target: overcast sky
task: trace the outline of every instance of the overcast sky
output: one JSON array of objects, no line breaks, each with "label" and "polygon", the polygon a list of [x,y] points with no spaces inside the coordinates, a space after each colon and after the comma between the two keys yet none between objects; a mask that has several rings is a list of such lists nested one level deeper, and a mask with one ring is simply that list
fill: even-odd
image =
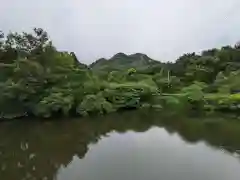
[{"label": "overcast sky", "polygon": [[173,61],[181,54],[194,51],[198,52],[204,49],[215,47],[219,47],[222,45],[234,44],[240,40],[240,0],[1,0],[0,7],[0,27],[4,32],[13,31],[28,31],[35,27],[41,27],[48,31],[51,38],[58,49],[72,51],[76,52],[79,60],[85,63],[90,63],[99,58],[104,57],[108,58],[116,53],[121,52],[129,54],[138,52],[147,54],[154,59],[165,61]]}]

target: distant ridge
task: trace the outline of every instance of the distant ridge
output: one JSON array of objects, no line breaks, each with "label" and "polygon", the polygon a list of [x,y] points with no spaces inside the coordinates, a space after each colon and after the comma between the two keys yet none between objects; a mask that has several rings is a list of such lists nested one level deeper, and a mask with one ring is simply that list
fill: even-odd
[{"label": "distant ridge", "polygon": [[129,55],[127,55],[123,53],[118,53],[109,59],[107,59],[103,58],[99,59],[90,65],[90,69],[91,68],[94,70],[122,70],[132,68],[139,69],[139,70],[158,65],[161,65],[162,63],[158,61],[152,59],[146,55],[145,54],[137,53]]}]

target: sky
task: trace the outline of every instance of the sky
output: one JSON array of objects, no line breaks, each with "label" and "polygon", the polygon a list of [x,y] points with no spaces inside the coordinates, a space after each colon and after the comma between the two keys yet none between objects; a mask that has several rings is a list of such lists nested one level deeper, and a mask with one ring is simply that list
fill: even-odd
[{"label": "sky", "polygon": [[193,52],[199,52],[205,49],[224,46],[222,45],[233,45],[240,40],[240,0],[136,0],[34,0],[1,0],[0,5],[0,29],[6,33],[10,31],[30,31],[35,27],[40,27],[46,30],[55,45],[59,50],[72,51],[76,53],[80,61],[88,64],[102,57],[109,58],[118,52],[122,52],[128,54],[139,53],[143,53],[154,59],[165,62],[175,60],[184,53]]}]

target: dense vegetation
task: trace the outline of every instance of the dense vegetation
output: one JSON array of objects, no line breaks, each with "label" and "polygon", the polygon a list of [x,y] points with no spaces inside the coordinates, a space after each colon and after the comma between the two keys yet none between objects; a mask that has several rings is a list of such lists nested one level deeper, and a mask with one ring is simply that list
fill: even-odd
[{"label": "dense vegetation", "polygon": [[165,108],[180,109],[192,109],[213,111],[218,110],[237,111],[240,107],[240,83],[238,79],[240,76],[240,45],[222,47],[221,49],[212,49],[204,51],[200,54],[193,53],[184,55],[177,59],[175,63],[161,63],[150,58],[143,54],[126,55],[122,53],[117,54],[108,60],[104,59],[98,60],[89,66],[80,63],[74,53],[60,52],[54,47],[47,34],[44,30],[35,28],[33,34],[25,33],[10,33],[6,36],[0,32],[0,118],[4,119],[28,116],[35,116],[42,117],[79,115],[84,116],[94,114],[103,114],[124,109],[151,108],[161,109]]}]

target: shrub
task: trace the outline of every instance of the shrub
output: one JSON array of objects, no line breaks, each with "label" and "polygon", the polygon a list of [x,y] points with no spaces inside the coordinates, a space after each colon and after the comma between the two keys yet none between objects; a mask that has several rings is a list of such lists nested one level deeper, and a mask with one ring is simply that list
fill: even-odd
[{"label": "shrub", "polygon": [[46,118],[50,117],[53,113],[61,113],[68,116],[69,112],[73,106],[74,102],[74,98],[70,95],[67,95],[61,92],[54,92],[56,93],[52,93],[47,96],[42,98],[39,103],[35,106],[33,111],[36,116],[46,117]]},{"label": "shrub", "polygon": [[81,103],[78,105],[76,110],[79,115],[85,116],[91,114],[100,114],[109,113],[113,111],[114,111],[114,109],[111,103],[107,101],[106,100],[102,95],[102,93],[100,93],[96,95],[86,95]]}]

